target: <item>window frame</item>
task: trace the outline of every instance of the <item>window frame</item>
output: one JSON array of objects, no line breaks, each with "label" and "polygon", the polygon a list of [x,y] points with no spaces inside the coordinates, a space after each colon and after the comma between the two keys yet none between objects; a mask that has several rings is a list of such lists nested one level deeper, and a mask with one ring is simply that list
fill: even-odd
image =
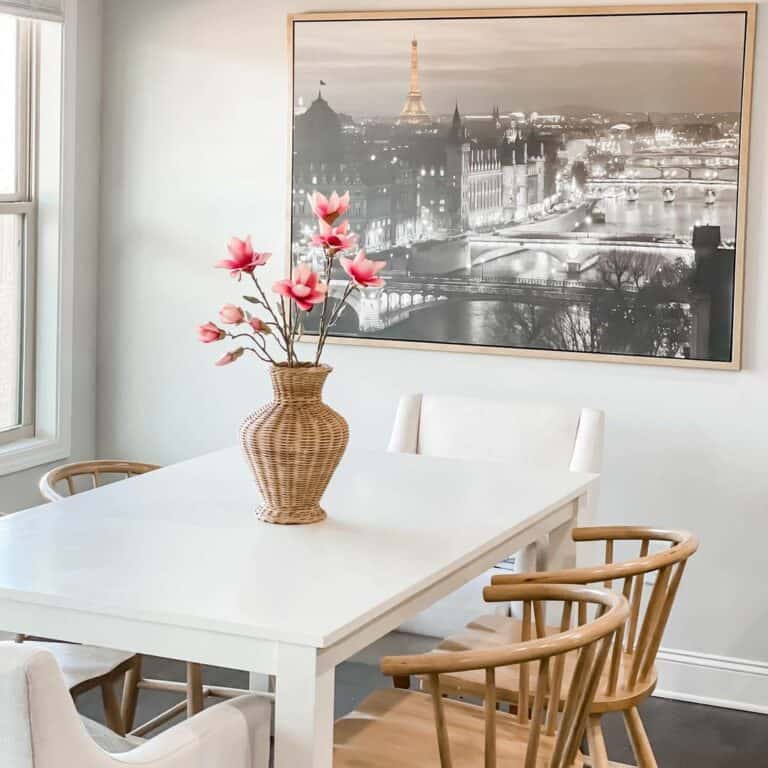
[{"label": "window frame", "polygon": [[[86,67],[98,66],[93,49],[89,44],[80,50],[80,30],[94,31],[92,19],[86,14],[80,14],[79,0],[63,0],[62,15],[31,14],[30,26],[34,33],[33,81],[36,91],[32,103],[36,111],[30,118],[35,131],[28,133],[37,150],[28,156],[32,165],[29,169],[33,206],[29,221],[29,247],[33,249],[34,258],[28,261],[27,280],[35,289],[27,306],[32,318],[27,327],[27,360],[35,374],[27,380],[27,400],[34,413],[34,425],[28,438],[17,432],[15,441],[0,444],[0,478],[65,459],[72,454],[73,371],[75,276],[75,236],[78,210],[76,177],[79,166],[77,148],[80,122],[77,118],[77,75]],[[96,128],[86,120],[84,131],[90,138]],[[0,516],[12,510],[4,509],[0,496]]]},{"label": "window frame", "polygon": [[18,18],[17,23],[16,153],[16,190],[10,194],[0,195],[0,214],[22,216],[20,349],[19,382],[19,413],[18,424],[0,428],[0,447],[35,435],[35,343],[37,192],[35,159],[37,147],[37,97],[38,49],[34,21]]}]

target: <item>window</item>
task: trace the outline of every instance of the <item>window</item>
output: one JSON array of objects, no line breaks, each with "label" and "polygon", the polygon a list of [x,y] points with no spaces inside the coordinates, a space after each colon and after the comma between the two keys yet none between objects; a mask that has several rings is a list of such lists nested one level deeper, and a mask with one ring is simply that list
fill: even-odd
[{"label": "window", "polygon": [[35,164],[34,44],[35,22],[0,13],[0,445],[34,435],[34,342],[36,201],[33,171]]},{"label": "window", "polygon": [[73,222],[75,129],[72,76],[64,77],[65,48],[71,64],[69,72],[76,72],[76,34],[66,47],[64,43],[61,0],[0,0],[0,476],[63,458],[69,454],[71,426],[71,386]]}]

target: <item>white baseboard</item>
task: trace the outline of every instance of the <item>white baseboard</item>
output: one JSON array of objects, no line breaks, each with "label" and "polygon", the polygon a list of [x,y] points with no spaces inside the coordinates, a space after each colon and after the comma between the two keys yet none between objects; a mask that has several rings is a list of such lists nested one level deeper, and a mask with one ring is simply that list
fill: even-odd
[{"label": "white baseboard", "polygon": [[659,681],[655,696],[683,701],[758,713],[768,714],[768,662],[756,661],[671,649],[660,649],[657,659]]}]

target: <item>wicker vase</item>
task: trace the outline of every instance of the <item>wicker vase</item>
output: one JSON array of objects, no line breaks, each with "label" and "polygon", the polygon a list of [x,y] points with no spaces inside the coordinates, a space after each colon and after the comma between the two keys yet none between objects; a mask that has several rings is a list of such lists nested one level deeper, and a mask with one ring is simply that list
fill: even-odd
[{"label": "wicker vase", "polygon": [[324,520],[326,515],[319,502],[346,449],[349,433],[346,419],[321,401],[323,385],[332,368],[325,365],[317,366],[305,365],[292,367],[281,364],[271,367],[274,400],[245,419],[240,428],[240,441],[246,459],[252,470],[264,501],[257,511],[258,518],[266,522],[284,524],[308,524]]}]

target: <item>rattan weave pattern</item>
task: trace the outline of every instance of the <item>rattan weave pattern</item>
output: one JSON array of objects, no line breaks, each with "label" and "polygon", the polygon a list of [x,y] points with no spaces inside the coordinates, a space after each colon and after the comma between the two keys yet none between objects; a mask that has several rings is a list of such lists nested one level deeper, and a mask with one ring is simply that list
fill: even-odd
[{"label": "rattan weave pattern", "polygon": [[246,459],[251,468],[264,501],[257,511],[258,518],[266,522],[284,524],[307,524],[321,521],[327,517],[319,502],[346,449],[349,433],[347,422],[343,417],[323,402],[321,398],[323,385],[332,368],[326,365],[289,367],[282,363],[270,368],[274,400],[245,419],[240,428],[240,443]]}]

